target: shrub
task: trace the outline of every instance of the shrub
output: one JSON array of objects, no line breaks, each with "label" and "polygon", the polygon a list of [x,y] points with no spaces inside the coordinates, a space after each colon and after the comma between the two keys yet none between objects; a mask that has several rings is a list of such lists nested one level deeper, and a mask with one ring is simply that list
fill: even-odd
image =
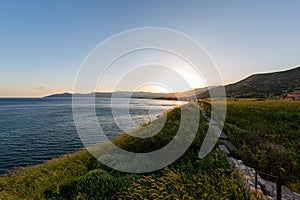
[{"label": "shrub", "polygon": [[111,196],[114,194],[114,185],[115,187],[114,181],[115,183],[114,177],[113,177],[106,171],[101,169],[97,169],[89,172],[81,178],[78,181],[75,187],[75,193],[83,195],[89,198],[99,199]]},{"label": "shrub", "polygon": [[127,174],[127,175],[123,174],[118,177],[115,177],[106,171],[101,169],[96,169],[91,171],[79,179],[75,187],[75,195],[76,199],[109,199],[116,193],[123,190],[123,189],[129,185],[131,181],[137,180],[140,176],[132,174],[131,175]]}]

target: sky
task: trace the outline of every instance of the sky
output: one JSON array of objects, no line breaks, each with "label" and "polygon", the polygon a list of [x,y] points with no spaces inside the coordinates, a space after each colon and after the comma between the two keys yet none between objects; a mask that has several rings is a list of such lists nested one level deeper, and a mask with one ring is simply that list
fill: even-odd
[{"label": "sky", "polygon": [[[300,41],[299,37],[300,27],[300,1],[294,0],[281,0],[273,1],[269,0],[245,1],[228,0],[224,1],[205,1],[197,0],[193,1],[159,0],[113,0],[109,1],[77,0],[28,0],[24,1],[14,0],[0,0],[0,97],[39,97],[53,93],[74,92],[74,83],[80,66],[90,53],[97,45],[111,36],[130,29],[146,27],[160,27],[174,30],[184,33],[199,43],[205,50],[218,69],[224,84],[235,82],[255,73],[284,70],[300,65]],[[149,87],[145,85],[139,85],[134,88],[152,91],[172,91],[162,87]],[[178,74],[168,76],[167,70],[162,79],[168,77],[172,83]],[[102,91],[110,91],[116,89],[108,85],[99,89]],[[203,82],[196,83],[192,81],[191,87],[203,87]],[[118,74],[116,70],[111,70],[108,80]],[[125,82],[120,89],[124,90],[130,89]],[[188,89],[183,87],[174,87],[173,90],[183,90]],[[182,71],[190,66],[181,64]],[[135,77],[142,77],[142,73],[137,72]],[[150,56],[145,52],[143,58]]]}]

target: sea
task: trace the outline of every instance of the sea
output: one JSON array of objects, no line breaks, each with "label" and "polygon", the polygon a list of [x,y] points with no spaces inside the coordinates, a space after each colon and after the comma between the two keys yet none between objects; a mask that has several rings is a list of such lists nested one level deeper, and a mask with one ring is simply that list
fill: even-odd
[{"label": "sea", "polygon": [[[77,132],[74,121],[72,109],[72,98],[0,98],[0,174],[9,173],[9,170],[28,166],[42,163],[53,158],[85,148]],[[84,107],[88,108],[93,107],[95,111],[96,115],[90,115],[85,113],[85,109],[79,110],[79,115],[84,116],[85,127],[89,127],[89,122],[94,120],[92,118],[96,116],[104,134],[109,138],[113,138],[122,133],[137,128],[143,124],[155,119],[165,111],[178,105],[178,101],[141,99],[129,99],[121,98],[113,100],[113,106],[110,98],[96,98],[95,104],[83,103]],[[102,141],[95,140],[95,144]],[[125,113],[129,110],[129,115]],[[98,134],[95,128],[95,134]]]}]

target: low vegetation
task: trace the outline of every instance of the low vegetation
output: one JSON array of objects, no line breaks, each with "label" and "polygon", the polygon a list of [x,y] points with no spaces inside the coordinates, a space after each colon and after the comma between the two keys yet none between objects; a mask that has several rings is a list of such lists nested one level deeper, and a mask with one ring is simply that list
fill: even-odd
[{"label": "low vegetation", "polygon": [[95,160],[87,151],[83,150],[78,152],[60,157],[43,164],[16,170],[11,171],[11,174],[1,176],[0,181],[0,199],[6,200],[15,199],[44,199],[44,191],[47,191],[50,187],[54,190],[58,190],[62,187],[68,183],[71,183],[79,177],[82,176],[92,169],[92,166]]},{"label": "low vegetation", "polygon": [[[0,199],[202,199],[249,199],[248,193],[239,175],[227,161],[226,156],[217,150],[213,150],[210,155],[203,159],[198,159],[198,152],[207,130],[208,126],[204,119],[200,116],[201,118],[196,137],[190,147],[178,160],[167,167],[151,173],[143,174],[132,174],[119,172],[104,165],[97,161],[85,150],[58,158],[43,164],[27,168],[12,171],[10,175],[5,175],[0,178]],[[145,139],[139,138],[124,134],[116,138],[113,142],[122,148],[136,152],[149,152],[159,148],[173,139],[178,129],[180,122],[181,113],[180,108],[176,108],[166,113],[167,120],[166,124],[162,130],[154,136]],[[187,104],[188,109],[196,109],[195,105]],[[140,129],[142,135],[145,129]]]},{"label": "low vegetation", "polygon": [[198,160],[193,162],[188,158],[184,158],[185,163],[182,161],[175,164],[168,168],[163,169],[159,172],[144,176],[140,179],[132,183],[132,185],[122,192],[118,193],[114,196],[118,199],[182,199],[247,199],[247,193],[240,177],[231,167],[228,163],[224,154],[218,152],[214,152],[209,157],[202,160]]},{"label": "low vegetation", "polygon": [[[253,99],[229,99],[227,102],[227,113],[225,126],[224,130],[228,135],[231,141],[238,149],[234,154],[248,165],[263,172],[279,176],[283,179],[285,185],[286,185],[296,192],[300,192],[300,107],[300,101],[273,100]],[[202,103],[209,112],[209,104],[204,102]]]}]

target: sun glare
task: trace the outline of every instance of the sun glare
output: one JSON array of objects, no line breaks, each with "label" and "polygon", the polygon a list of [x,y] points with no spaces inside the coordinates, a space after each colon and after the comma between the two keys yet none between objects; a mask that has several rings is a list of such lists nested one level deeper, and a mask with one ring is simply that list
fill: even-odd
[{"label": "sun glare", "polygon": [[145,85],[137,89],[137,91],[151,92],[154,93],[170,93],[175,92],[170,89],[161,85],[149,84],[147,85]]}]

